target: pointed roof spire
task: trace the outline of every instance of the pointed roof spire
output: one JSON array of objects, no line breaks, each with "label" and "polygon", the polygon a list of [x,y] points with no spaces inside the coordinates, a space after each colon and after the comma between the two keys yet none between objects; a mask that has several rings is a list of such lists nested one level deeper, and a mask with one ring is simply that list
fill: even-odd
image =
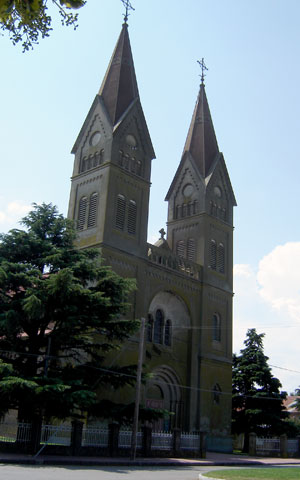
[{"label": "pointed roof spire", "polygon": [[133,60],[130,43],[128,31],[127,19],[126,18],[124,23],[109,65],[103,81],[99,91],[99,94],[102,98],[106,107],[113,125],[115,125],[128,107],[139,95]]},{"label": "pointed roof spire", "polygon": [[200,170],[201,175],[205,178],[208,174],[214,160],[219,152],[218,146],[209,107],[205,91],[204,80],[204,69],[207,69],[202,58],[202,63],[198,62],[202,68],[201,82],[200,89],[189,129],[183,153],[190,152]]}]

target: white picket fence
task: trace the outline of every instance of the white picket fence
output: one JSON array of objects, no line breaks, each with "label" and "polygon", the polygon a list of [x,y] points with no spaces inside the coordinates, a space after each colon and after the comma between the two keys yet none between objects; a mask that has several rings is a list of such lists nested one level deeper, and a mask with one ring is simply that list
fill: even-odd
[{"label": "white picket fence", "polygon": [[259,454],[264,454],[268,455],[268,454],[272,453],[276,454],[280,452],[280,438],[270,437],[257,437],[256,440],[256,453]]},{"label": "white picket fence", "polygon": [[72,425],[67,425],[62,424],[60,425],[42,425],[41,436],[41,443],[53,444],[58,445],[70,446],[71,442]]},{"label": "white picket fence", "polygon": [[[256,453],[259,455],[280,455],[280,437],[256,437]],[[287,444],[287,452],[290,457],[298,453],[299,449],[299,439],[288,439]]]},{"label": "white picket fence", "polygon": [[180,442],[180,448],[183,450],[199,450],[200,442],[200,435],[198,434],[185,433],[181,433]]},{"label": "white picket fence", "polygon": [[172,448],[173,435],[169,432],[152,432],[152,449],[157,450],[155,449],[162,450],[171,450]]},{"label": "white picket fence", "polygon": [[30,441],[31,429],[31,424],[25,423],[0,423],[0,441],[8,442],[9,443],[13,443],[17,441],[21,443],[25,443]]},{"label": "white picket fence", "polygon": [[109,431],[107,428],[99,427],[94,427],[84,426],[82,433],[82,446],[97,447],[101,447],[106,448],[108,447],[109,439]]},{"label": "white picket fence", "polygon": [[[59,425],[42,425],[41,434],[41,444],[69,446],[71,445],[72,426],[69,424],[63,424]],[[31,425],[24,423],[15,424],[0,423],[0,441],[13,443],[17,441],[21,443],[29,442],[31,433]],[[83,426],[82,435],[82,447],[93,447],[108,448],[109,444],[109,429],[105,426]],[[152,432],[152,450],[172,450],[173,444],[173,436],[171,432]],[[199,450],[200,438],[198,434],[186,433],[182,433],[180,440],[180,448],[184,450]],[[118,443],[119,449],[130,449],[131,443],[132,431],[121,429],[119,433]],[[141,449],[143,442],[143,432],[137,432],[137,449]]]}]

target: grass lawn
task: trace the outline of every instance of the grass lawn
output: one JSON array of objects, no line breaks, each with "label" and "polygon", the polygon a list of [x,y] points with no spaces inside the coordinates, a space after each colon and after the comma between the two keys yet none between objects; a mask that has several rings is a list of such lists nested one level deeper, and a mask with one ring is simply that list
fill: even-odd
[{"label": "grass lawn", "polygon": [[300,480],[300,467],[287,467],[265,468],[257,467],[255,468],[231,469],[222,470],[218,470],[205,474],[205,477],[229,480],[258,480],[262,479],[267,480]]}]

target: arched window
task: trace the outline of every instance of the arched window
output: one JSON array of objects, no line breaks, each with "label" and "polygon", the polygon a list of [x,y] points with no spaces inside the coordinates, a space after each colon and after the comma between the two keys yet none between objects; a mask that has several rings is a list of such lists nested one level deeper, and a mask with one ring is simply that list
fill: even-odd
[{"label": "arched window", "polygon": [[222,393],[221,386],[220,388],[219,384],[215,384],[215,386],[213,388],[213,400],[214,404],[219,405],[220,403],[220,398]]},{"label": "arched window", "polygon": [[196,200],[194,200],[193,205],[193,214],[197,214],[198,212],[198,201]]},{"label": "arched window", "polygon": [[154,324],[152,315],[150,314],[148,314],[147,326],[146,337],[148,342],[152,342],[153,340],[153,324]]},{"label": "arched window", "polygon": [[123,195],[119,194],[117,197],[116,216],[116,227],[122,230],[124,229],[125,221],[126,203],[126,199]]},{"label": "arched window", "polygon": [[177,242],[176,251],[177,256],[182,257],[180,258],[184,258],[185,254],[185,242],[182,240],[181,240]]},{"label": "arched window", "polygon": [[87,168],[87,157],[83,157],[81,161],[81,163],[80,172],[84,172]]},{"label": "arched window", "polygon": [[224,273],[225,271],[225,251],[224,246],[221,242],[218,246],[218,252],[217,258],[218,266],[218,270],[220,273]]},{"label": "arched window", "polygon": [[88,223],[88,228],[96,226],[97,216],[98,198],[98,194],[99,193],[95,192],[90,196],[89,206]]},{"label": "arched window", "polygon": [[210,244],[210,265],[211,269],[216,270],[217,262],[217,248],[215,240],[211,239]]},{"label": "arched window", "polygon": [[139,160],[137,160],[136,165],[136,174],[140,176],[142,175],[142,162]]},{"label": "arched window", "polygon": [[213,340],[216,341],[220,342],[221,340],[221,319],[219,314],[215,313],[213,315]]},{"label": "arched window", "polygon": [[172,324],[171,320],[167,320],[165,325],[164,340],[164,344],[167,346],[171,346],[172,332]]},{"label": "arched window", "polygon": [[195,261],[196,251],[196,243],[194,238],[189,238],[187,242],[187,259],[191,261]]},{"label": "arched window", "polygon": [[175,217],[176,219],[180,218],[181,206],[179,205],[177,205],[175,209],[175,213],[176,217]]},{"label": "arched window", "polygon": [[80,199],[79,204],[78,212],[77,227],[78,230],[83,230],[85,227],[86,220],[87,206],[87,197],[85,196]]},{"label": "arched window", "polygon": [[155,316],[153,341],[156,343],[161,344],[163,343],[163,333],[164,319],[164,315],[162,311],[163,310],[158,309],[156,312]]},{"label": "arched window", "polygon": [[128,218],[127,227],[128,233],[133,234],[137,233],[136,232],[136,226],[137,210],[137,206],[135,201],[131,200],[129,201],[128,214]]}]

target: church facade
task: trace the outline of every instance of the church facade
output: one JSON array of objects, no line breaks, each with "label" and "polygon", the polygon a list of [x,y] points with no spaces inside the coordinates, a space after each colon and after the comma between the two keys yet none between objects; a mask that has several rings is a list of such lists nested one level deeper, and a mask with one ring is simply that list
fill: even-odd
[{"label": "church facade", "polygon": [[[149,204],[151,163],[155,155],[140,100],[126,21],[123,26],[101,87],[87,115],[72,151],[75,156],[68,215],[76,222],[79,248],[95,247],[101,249],[103,259],[121,276],[136,278],[137,289],[132,300],[132,317],[147,319],[144,349],[144,369],[153,375],[142,389],[141,403],[151,408],[163,408],[174,413],[155,426],[160,429],[169,429],[176,426],[185,431],[201,430],[217,437],[228,438],[230,434],[231,414],[232,311],[233,229],[233,208],[236,203],[223,156],[218,147],[203,82],[202,81],[180,163],[166,197],[168,204],[167,232],[161,231],[161,237],[154,245],[147,243],[147,231]],[[137,363],[137,336],[123,348],[117,363]]]}]

